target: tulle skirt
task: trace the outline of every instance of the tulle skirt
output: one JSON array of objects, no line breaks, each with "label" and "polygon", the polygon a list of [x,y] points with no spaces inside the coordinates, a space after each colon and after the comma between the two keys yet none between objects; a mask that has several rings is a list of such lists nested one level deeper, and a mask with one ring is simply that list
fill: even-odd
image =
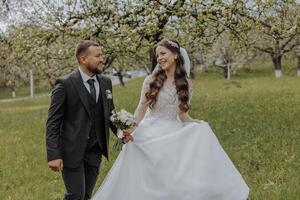
[{"label": "tulle skirt", "polygon": [[207,122],[197,123],[195,122],[185,123],[175,120],[170,120],[150,117],[143,120],[133,134],[134,141],[124,145],[113,166],[92,200],[247,200],[249,189],[238,171],[222,148],[212,130]]}]

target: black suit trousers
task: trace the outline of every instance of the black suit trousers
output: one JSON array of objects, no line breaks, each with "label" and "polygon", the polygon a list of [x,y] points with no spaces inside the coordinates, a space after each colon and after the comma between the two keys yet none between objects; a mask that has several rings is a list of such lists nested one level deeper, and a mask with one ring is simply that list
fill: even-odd
[{"label": "black suit trousers", "polygon": [[92,197],[92,193],[96,183],[99,172],[99,170],[101,162],[101,158],[99,153],[93,152],[86,152],[84,158],[78,167],[74,168],[70,168],[64,167],[62,174],[63,180],[66,188],[66,192],[64,198],[64,200],[87,200],[91,198]]}]

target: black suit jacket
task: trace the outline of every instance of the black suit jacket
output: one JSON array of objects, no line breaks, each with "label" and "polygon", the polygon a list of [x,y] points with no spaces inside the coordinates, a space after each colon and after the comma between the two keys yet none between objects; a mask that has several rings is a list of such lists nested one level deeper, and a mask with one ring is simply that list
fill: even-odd
[{"label": "black suit jacket", "polygon": [[[91,120],[91,116],[87,97],[87,93],[79,70],[77,70],[69,74],[58,79],[55,84],[55,87],[52,92],[50,108],[49,107],[48,117],[46,125],[46,136],[47,158],[48,161],[59,159],[63,159],[64,166],[69,167],[77,167],[82,160],[84,156],[92,123]],[[110,121],[111,112],[114,108],[113,99],[107,98],[106,90],[112,91],[112,85],[111,80],[101,75],[97,75],[97,80],[98,78],[102,99],[97,100],[102,100],[104,115],[105,133],[100,134],[106,134],[106,148],[109,147],[109,126],[116,135],[117,129]],[[108,153],[101,153],[108,159]],[[103,152],[108,152],[108,148],[107,150]]]}]

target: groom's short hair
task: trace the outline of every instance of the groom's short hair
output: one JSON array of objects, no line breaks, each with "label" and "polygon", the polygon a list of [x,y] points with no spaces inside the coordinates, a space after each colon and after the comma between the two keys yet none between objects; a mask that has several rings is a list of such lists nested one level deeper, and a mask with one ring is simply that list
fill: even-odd
[{"label": "groom's short hair", "polygon": [[95,46],[100,47],[100,45],[98,43],[91,40],[84,40],[78,44],[77,45],[75,52],[76,57],[79,63],[80,59],[80,56],[86,52],[90,46]]}]

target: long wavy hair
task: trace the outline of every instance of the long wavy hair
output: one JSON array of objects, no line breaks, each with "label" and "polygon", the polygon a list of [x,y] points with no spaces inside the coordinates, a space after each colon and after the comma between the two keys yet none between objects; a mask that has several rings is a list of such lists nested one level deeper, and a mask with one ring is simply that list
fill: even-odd
[{"label": "long wavy hair", "polygon": [[[190,109],[189,102],[189,85],[187,79],[187,74],[183,66],[184,62],[184,60],[181,54],[180,53],[180,46],[178,42],[174,40],[168,40],[164,39],[157,43],[153,48],[153,55],[156,55],[156,49],[158,46],[162,46],[168,49],[172,52],[176,54],[177,54],[176,64],[175,75],[174,73],[175,84],[179,102],[180,102],[179,107],[180,111],[186,112]],[[159,92],[163,86],[165,81],[167,78],[165,71],[159,67],[159,69],[155,72],[153,76],[153,80],[150,84],[149,92],[148,90],[145,95],[150,108],[151,109],[153,109],[156,105]],[[174,45],[174,43],[176,44],[178,45]]]}]

